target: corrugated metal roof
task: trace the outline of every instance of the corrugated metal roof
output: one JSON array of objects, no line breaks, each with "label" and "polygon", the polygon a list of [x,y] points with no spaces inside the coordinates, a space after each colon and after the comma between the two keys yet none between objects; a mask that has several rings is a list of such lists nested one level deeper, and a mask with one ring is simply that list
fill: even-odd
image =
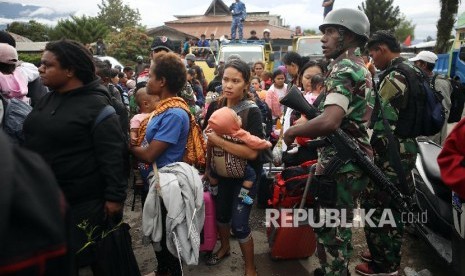
[{"label": "corrugated metal roof", "polygon": [[42,52],[45,48],[45,47],[48,42],[17,42],[16,44],[16,48],[18,52]]}]

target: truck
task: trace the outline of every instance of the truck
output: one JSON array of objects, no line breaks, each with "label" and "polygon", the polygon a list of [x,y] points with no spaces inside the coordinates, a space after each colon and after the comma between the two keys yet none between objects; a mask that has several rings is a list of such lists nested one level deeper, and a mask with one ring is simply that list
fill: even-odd
[{"label": "truck", "polygon": [[453,79],[459,80],[461,84],[465,84],[465,45],[463,42],[458,49],[451,49],[449,53],[438,54],[438,59],[436,62],[435,69],[434,67],[433,72],[440,74],[446,75]]},{"label": "truck", "polygon": [[272,48],[271,43],[260,40],[244,40],[237,42],[231,42],[227,43],[223,42],[219,49],[218,58],[217,57],[218,62],[223,62],[227,61],[228,57],[234,54],[238,55],[246,62],[251,65],[258,61],[261,61],[265,63],[265,70],[271,72],[274,67],[274,54]]},{"label": "truck", "polygon": [[195,63],[197,65],[201,68],[204,74],[205,79],[209,82],[214,79],[214,74],[216,62],[216,58],[213,52],[210,47],[201,47],[193,46],[189,48],[189,53],[194,54],[196,58]]},{"label": "truck", "polygon": [[297,36],[293,38],[291,50],[297,53],[302,56],[306,56],[310,57],[310,60],[315,60],[322,59],[324,56],[322,50],[322,45],[321,41],[322,35],[314,35],[310,36]]}]

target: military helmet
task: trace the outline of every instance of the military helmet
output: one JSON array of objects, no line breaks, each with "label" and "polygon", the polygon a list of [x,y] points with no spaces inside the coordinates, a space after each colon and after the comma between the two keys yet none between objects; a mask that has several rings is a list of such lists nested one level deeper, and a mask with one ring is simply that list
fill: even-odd
[{"label": "military helmet", "polygon": [[363,12],[358,10],[345,8],[341,8],[332,11],[327,14],[322,25],[319,26],[320,31],[324,32],[324,29],[328,26],[333,25],[342,26],[346,28],[354,33],[364,37],[368,39],[369,37],[370,25],[369,21],[367,17]]}]

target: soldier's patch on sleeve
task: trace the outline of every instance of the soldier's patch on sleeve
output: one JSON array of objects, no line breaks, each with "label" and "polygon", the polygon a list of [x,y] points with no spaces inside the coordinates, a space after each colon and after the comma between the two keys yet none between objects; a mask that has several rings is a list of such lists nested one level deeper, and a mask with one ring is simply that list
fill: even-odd
[{"label": "soldier's patch on sleeve", "polygon": [[329,105],[337,105],[341,107],[347,115],[349,103],[349,99],[345,96],[343,94],[335,93],[329,93],[326,97],[326,99],[324,105],[325,107]]}]

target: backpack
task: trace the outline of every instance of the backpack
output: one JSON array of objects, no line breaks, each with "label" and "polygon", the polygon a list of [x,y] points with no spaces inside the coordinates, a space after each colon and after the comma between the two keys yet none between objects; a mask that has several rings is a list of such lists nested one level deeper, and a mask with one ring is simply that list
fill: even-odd
[{"label": "backpack", "polygon": [[465,99],[465,86],[459,81],[461,80],[450,79],[450,84],[451,82],[452,89],[450,97],[451,101],[451,106],[449,112],[448,123],[455,123],[460,121],[462,117],[463,109],[464,111]]},{"label": "backpack", "polygon": [[11,142],[15,144],[22,144],[25,140],[23,132],[23,125],[26,118],[31,111],[32,111],[32,107],[23,101],[15,98],[7,99],[0,92],[1,101],[3,105],[3,116],[1,124],[2,128],[10,139]]},{"label": "backpack", "polygon": [[[126,108],[122,102],[118,99],[116,97],[114,93],[116,90],[116,95],[120,95],[118,91],[112,84],[108,85],[108,94],[105,95],[110,98],[110,105],[114,108],[115,112],[118,116],[122,130],[123,133],[125,138],[128,138],[129,128],[129,122],[128,113]],[[103,112],[103,108],[101,112]]]},{"label": "backpack", "polygon": [[[402,62],[396,64],[384,72],[379,78],[381,83],[386,76],[393,71],[397,71],[406,77],[408,92],[408,99],[407,106],[399,111],[398,121],[396,125],[395,134],[401,138],[414,138],[420,136],[431,136],[439,132],[445,122],[445,109],[442,104],[443,97],[439,92],[435,90],[430,79],[418,68],[413,68]],[[376,106],[374,112],[378,113]]]},{"label": "backpack", "polygon": [[265,139],[269,139],[272,131],[273,125],[272,115],[271,110],[267,104],[259,98],[259,97],[255,91],[253,91],[254,98],[255,102],[259,109],[261,113],[262,117],[262,121],[264,129],[264,137]]}]

